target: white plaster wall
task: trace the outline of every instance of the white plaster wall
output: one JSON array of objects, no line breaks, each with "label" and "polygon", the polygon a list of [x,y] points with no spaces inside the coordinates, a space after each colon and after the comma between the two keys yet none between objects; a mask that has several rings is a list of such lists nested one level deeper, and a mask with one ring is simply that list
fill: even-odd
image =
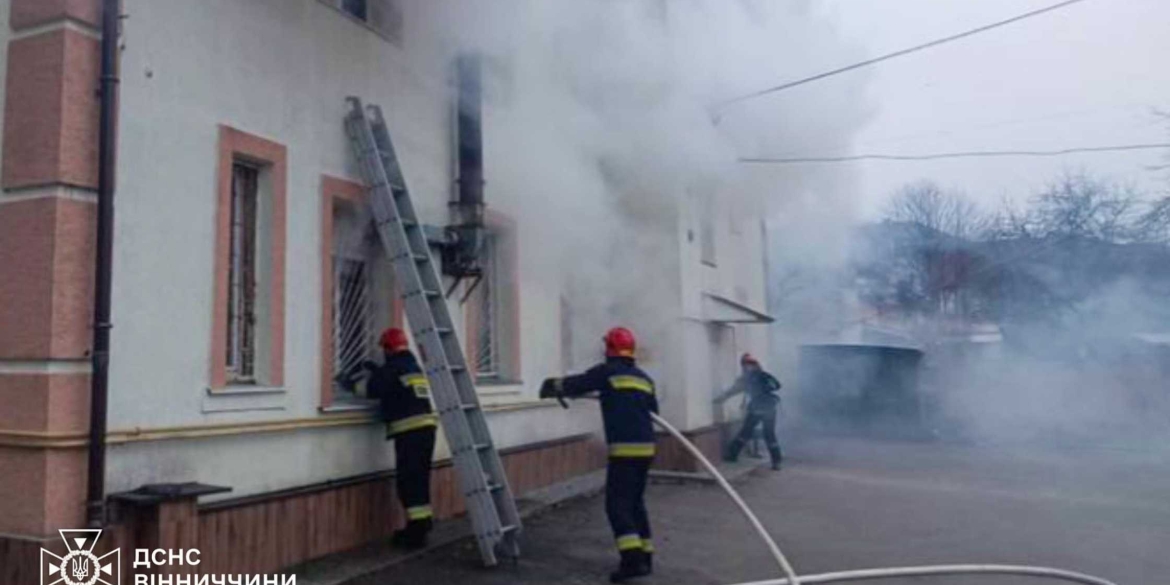
[{"label": "white plaster wall", "polygon": [[[125,0],[125,49],[123,53],[114,280],[114,320],[109,429],[120,430],[319,417],[320,263],[320,174],[357,177],[342,126],[346,95],[357,95],[383,106],[419,212],[425,222],[444,224],[451,182],[450,107],[446,55],[420,55],[422,43],[411,41],[410,11],[401,48],[315,0]],[[288,149],[285,386],[267,410],[206,413],[211,330],[217,133],[220,123],[285,144]],[[232,486],[238,496],[377,470],[391,463],[380,429],[372,425],[230,437],[113,445],[107,474],[112,492],[150,482],[197,481]],[[538,380],[559,367],[557,316],[559,292],[526,265],[524,233],[521,225],[521,314],[523,386],[489,389],[488,401],[532,399]],[[600,426],[595,408],[545,408],[488,415],[498,445],[504,447],[596,430]]]},{"label": "white plaster wall", "polygon": [[[671,411],[672,420],[690,429],[703,427],[714,423],[714,411],[710,399],[715,389],[729,387],[738,371],[738,357],[745,352],[754,353],[768,368],[769,340],[766,324],[735,325],[721,335],[711,335],[708,323],[702,322],[702,297],[704,293],[716,294],[746,305],[760,312],[766,312],[763,245],[759,224],[759,211],[750,204],[750,199],[728,191],[720,199],[726,203],[717,207],[713,225],[716,239],[716,261],[714,267],[701,263],[701,206],[689,198],[681,216],[678,234],[682,308],[679,339],[684,346],[680,352],[687,358],[681,368],[687,373],[680,381],[685,389],[685,402]],[[740,215],[738,234],[731,232],[731,213]],[[736,288],[747,292],[746,298],[737,298]],[[729,406],[727,413],[734,415],[737,411]],[[727,204],[728,199],[735,199],[737,204]]]}]

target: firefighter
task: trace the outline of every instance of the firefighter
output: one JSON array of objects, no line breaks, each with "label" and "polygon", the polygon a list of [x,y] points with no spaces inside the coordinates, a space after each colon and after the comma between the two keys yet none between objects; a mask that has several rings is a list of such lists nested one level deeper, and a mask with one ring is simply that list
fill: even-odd
[{"label": "firefighter", "polygon": [[545,380],[540,391],[541,398],[577,398],[596,392],[599,396],[608,451],[606,486],[606,512],[613,531],[620,556],[619,567],[610,576],[610,581],[615,583],[650,574],[652,570],[653,547],[648,515],[644,499],[648,474],[655,452],[655,435],[650,412],[657,413],[658,405],[653,381],[635,362],[635,337],[629,329],[619,327],[610,330],[605,336],[605,361],[582,374]]},{"label": "firefighter", "polygon": [[769,451],[773,471],[781,468],[783,455],[775,434],[777,409],[780,399],[777,393],[782,385],[773,376],[762,369],[758,361],[749,353],[745,353],[741,359],[742,374],[728,391],[715,399],[715,404],[720,405],[729,398],[741,393],[746,393],[748,401],[747,412],[742,428],[736,437],[727,447],[724,456],[725,461],[735,462],[741,450],[748,441],[752,439],[756,426],[762,423],[765,442]]},{"label": "firefighter", "polygon": [[406,334],[399,328],[389,328],[381,336],[379,342],[384,352],[384,363],[373,369],[367,385],[369,397],[379,399],[381,416],[386,425],[386,439],[394,441],[396,461],[396,488],[407,517],[406,527],[395,532],[391,540],[394,545],[411,549],[424,548],[433,523],[433,513],[430,503],[430,478],[438,417],[433,412],[429,397],[430,386],[409,346]]}]

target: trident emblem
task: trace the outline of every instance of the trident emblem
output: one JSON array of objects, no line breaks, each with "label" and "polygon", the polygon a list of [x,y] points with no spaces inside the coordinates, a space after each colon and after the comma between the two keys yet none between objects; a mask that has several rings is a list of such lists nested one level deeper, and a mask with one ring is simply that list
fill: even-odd
[{"label": "trident emblem", "polygon": [[87,559],[78,557],[80,558],[73,558],[71,564],[71,572],[75,580],[82,582],[88,577],[89,565]]}]

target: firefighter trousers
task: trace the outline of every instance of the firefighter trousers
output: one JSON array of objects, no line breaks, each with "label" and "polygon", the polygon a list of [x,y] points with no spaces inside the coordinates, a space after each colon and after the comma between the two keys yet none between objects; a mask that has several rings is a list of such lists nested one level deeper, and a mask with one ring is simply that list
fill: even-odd
[{"label": "firefighter trousers", "polygon": [[757,425],[762,425],[764,438],[770,454],[772,462],[778,464],[782,459],[782,452],[776,436],[776,414],[774,410],[762,412],[749,412],[743,423],[741,430],[728,447],[728,459],[736,460],[740,451],[746,443],[750,441]]},{"label": "firefighter trousers", "polygon": [[653,552],[649,519],[644,497],[647,484],[648,475],[652,461],[652,457],[612,457],[608,460],[606,482],[606,512],[620,552],[639,551],[649,553]]},{"label": "firefighter trousers", "polygon": [[395,446],[396,464],[396,485],[399,498],[407,515],[408,525],[429,527],[434,516],[430,504],[430,487],[431,471],[436,431],[434,426],[409,431],[393,436]]}]

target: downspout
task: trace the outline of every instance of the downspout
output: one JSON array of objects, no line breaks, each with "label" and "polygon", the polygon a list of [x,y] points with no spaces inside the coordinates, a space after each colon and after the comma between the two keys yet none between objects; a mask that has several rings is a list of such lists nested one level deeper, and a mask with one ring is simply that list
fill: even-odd
[{"label": "downspout", "polygon": [[99,163],[93,336],[92,350],[91,399],[87,486],[87,525],[98,529],[105,524],[105,471],[110,333],[113,224],[114,219],[115,127],[118,82],[117,59],[120,0],[103,0],[102,23],[100,89]]}]

